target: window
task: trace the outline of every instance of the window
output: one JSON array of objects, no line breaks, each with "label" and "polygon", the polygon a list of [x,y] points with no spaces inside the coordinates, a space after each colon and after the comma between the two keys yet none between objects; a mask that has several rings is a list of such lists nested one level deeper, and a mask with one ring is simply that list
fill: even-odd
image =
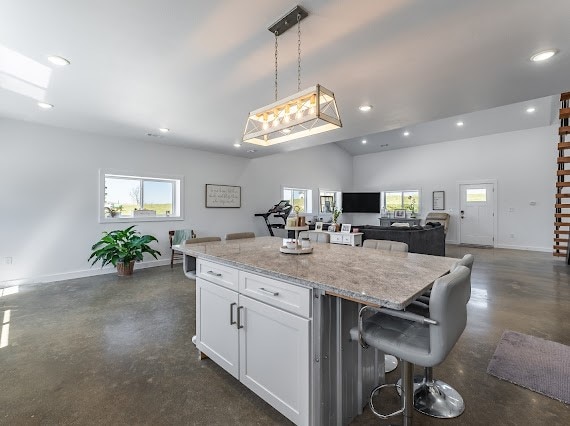
[{"label": "window", "polygon": [[418,213],[420,209],[419,203],[420,199],[420,194],[419,190],[411,190],[407,191],[386,191],[382,192],[382,205],[385,210],[390,211],[405,209],[413,212]]},{"label": "window", "polygon": [[487,200],[487,190],[484,188],[479,188],[475,189],[466,189],[466,201],[469,202],[486,202]]},{"label": "window", "polygon": [[332,213],[333,206],[336,206],[339,210],[342,206],[342,193],[339,191],[329,190],[325,190],[321,189],[319,192],[319,213]]},{"label": "window", "polygon": [[146,221],[159,220],[182,219],[181,205],[181,178],[151,177],[136,176],[116,173],[105,173],[101,172],[102,186],[100,217],[100,221]]},{"label": "window", "polygon": [[299,213],[312,213],[312,190],[307,189],[295,188],[283,187],[283,200],[288,200],[293,207],[293,210],[297,205],[299,208]]}]

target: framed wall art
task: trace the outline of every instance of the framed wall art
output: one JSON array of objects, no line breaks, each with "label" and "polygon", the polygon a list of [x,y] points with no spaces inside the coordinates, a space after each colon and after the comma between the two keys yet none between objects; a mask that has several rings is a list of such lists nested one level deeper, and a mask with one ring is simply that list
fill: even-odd
[{"label": "framed wall art", "polygon": [[239,186],[224,185],[210,184],[206,184],[205,193],[205,200],[206,208],[241,208],[241,187]]},{"label": "framed wall art", "polygon": [[433,200],[432,209],[435,210],[445,210],[445,192],[443,191],[433,191]]}]

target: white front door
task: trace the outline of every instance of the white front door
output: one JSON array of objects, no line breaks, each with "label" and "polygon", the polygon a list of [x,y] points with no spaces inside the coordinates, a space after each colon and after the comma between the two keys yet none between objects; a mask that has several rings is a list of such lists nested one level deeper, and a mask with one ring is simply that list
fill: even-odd
[{"label": "white front door", "polygon": [[495,213],[494,202],[494,183],[484,183],[480,184],[460,184],[460,244],[494,245],[494,217]]}]

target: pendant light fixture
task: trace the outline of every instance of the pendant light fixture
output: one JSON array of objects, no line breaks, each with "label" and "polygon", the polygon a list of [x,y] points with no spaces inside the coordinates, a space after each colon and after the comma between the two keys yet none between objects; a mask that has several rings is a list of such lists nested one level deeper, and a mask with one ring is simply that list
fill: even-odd
[{"label": "pendant light fixture", "polygon": [[[303,8],[297,6],[268,29],[275,35],[275,102],[251,112],[248,117],[243,136],[243,142],[264,146],[268,146],[336,129],[342,127],[341,121],[333,92],[318,84],[301,91],[301,30],[300,21],[309,15]],[[278,100],[278,37],[290,28],[295,21],[297,25],[298,41],[298,92],[288,97]]]}]

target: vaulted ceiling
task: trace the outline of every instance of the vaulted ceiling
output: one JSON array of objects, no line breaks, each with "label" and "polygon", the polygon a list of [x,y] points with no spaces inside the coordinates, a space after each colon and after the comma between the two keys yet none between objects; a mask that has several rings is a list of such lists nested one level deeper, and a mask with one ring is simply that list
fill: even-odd
[{"label": "vaulted ceiling", "polygon": [[[343,124],[342,129],[272,147],[233,146],[241,137],[248,112],[273,101],[274,38],[267,28],[295,5],[289,1],[229,0],[188,1],[184,0],[101,0],[94,2],[63,0],[0,0],[0,116],[98,133],[102,135],[147,140],[229,154],[256,157],[335,141],[353,155],[375,151],[374,146],[352,148],[363,137],[381,141],[417,124],[435,122],[448,127],[447,118],[510,105],[487,113],[501,130],[513,107],[524,107],[528,101],[570,90],[570,40],[568,29],[570,3],[566,0],[363,0],[351,1],[325,0],[299,1],[310,14],[302,23],[302,88],[319,83],[335,92]],[[279,91],[282,98],[297,91],[297,31],[290,31],[279,37]],[[559,48],[559,53],[547,62],[535,63],[529,59],[532,54],[547,48]],[[59,68],[47,61],[48,54],[69,58],[71,65]],[[425,138],[427,142],[456,138],[456,128],[449,134]],[[481,118],[482,134],[496,131],[487,119]],[[40,110],[35,103],[40,99],[56,106],[50,110]],[[374,109],[365,114],[357,110],[361,104],[372,104]],[[158,132],[160,126],[172,129],[164,136]],[[549,99],[535,101],[548,105]],[[529,126],[522,118],[521,126]]]}]

